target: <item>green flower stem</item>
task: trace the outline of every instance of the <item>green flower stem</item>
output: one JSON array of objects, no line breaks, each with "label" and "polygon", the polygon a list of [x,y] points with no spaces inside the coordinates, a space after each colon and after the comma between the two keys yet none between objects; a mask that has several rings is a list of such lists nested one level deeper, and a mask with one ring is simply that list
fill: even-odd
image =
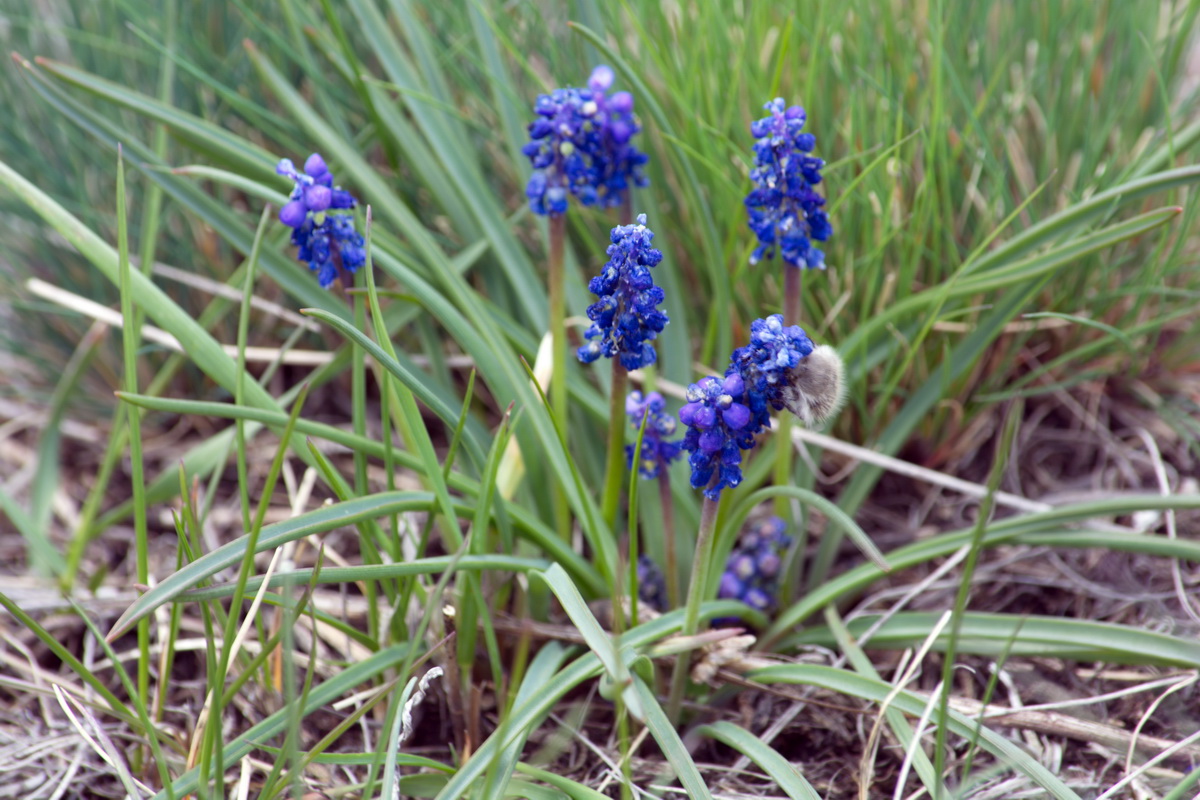
[{"label": "green flower stem", "polygon": [[[706,497],[703,503],[695,547],[695,552],[686,605],[684,622],[680,632],[682,636],[693,636],[698,630],[701,604],[706,592],[706,577],[715,539],[714,535],[719,511],[719,500],[714,501]],[[680,654],[676,661],[672,675],[666,714],[673,724],[677,723],[687,682],[689,659],[686,654]]]},{"label": "green flower stem", "polygon": [[[776,460],[774,467],[773,481],[775,485],[786,486],[792,485],[793,449],[790,434],[792,419],[790,414],[783,414],[778,417]],[[783,267],[784,271],[784,282],[783,321],[785,326],[799,324],[802,313],[802,269],[785,263]],[[775,500],[775,514],[786,519],[789,518],[789,499],[785,496],[778,496]]]},{"label": "green flower stem", "polygon": [[627,380],[627,372],[617,358],[611,358],[612,375],[606,470],[602,498],[602,512],[604,520],[611,530],[616,531],[616,521],[620,503],[621,485],[625,463],[624,443],[625,439],[624,422],[625,412],[624,408]]},{"label": "green flower stem", "polygon": [[664,551],[666,571],[666,582],[669,607],[674,609],[679,603],[679,582],[673,504],[669,479],[665,464],[657,480],[662,511]]},{"label": "green flower stem", "polygon": [[802,269],[785,263],[783,267],[784,271],[784,288],[783,309],[784,325],[798,325],[802,314]]},{"label": "green flower stem", "polygon": [[[565,448],[568,410],[565,314],[565,281],[564,270],[565,230],[565,215],[551,215],[549,219],[549,253],[548,276],[549,310],[549,331],[551,338],[552,372],[550,387],[551,409],[558,434]],[[553,497],[556,528],[565,540],[569,540],[571,532],[570,513],[562,487],[556,485]]]},{"label": "green flower stem", "polygon": [[[117,185],[117,205],[119,284],[122,318],[125,322],[122,328],[124,379],[125,390],[130,393],[138,393],[137,352],[140,335],[131,286],[131,271],[126,213],[127,204],[124,177],[123,151],[118,146]],[[129,404],[126,410],[129,434],[131,478],[134,499],[136,573],[138,582],[144,586],[149,582],[148,554],[149,546],[148,525],[144,492],[144,466],[140,426],[141,410]],[[149,701],[150,628],[148,619],[138,624],[137,633],[139,657],[137,668],[137,706],[145,708]]]}]

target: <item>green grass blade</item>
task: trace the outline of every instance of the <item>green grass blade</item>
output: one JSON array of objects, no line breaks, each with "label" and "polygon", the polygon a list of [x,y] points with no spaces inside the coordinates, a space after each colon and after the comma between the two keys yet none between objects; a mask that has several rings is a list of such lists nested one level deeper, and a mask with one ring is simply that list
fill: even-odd
[{"label": "green grass blade", "polygon": [[80,88],[97,97],[167,126],[174,134],[198,150],[211,156],[223,164],[235,166],[263,183],[278,183],[279,179],[273,172],[277,157],[252,142],[231,133],[222,128],[152,97],[67,64],[39,57],[35,63],[57,80]]},{"label": "green grass blade", "polygon": [[820,794],[806,781],[797,768],[775,750],[745,729],[726,721],[721,721],[699,727],[697,733],[717,740],[741,753],[749,758],[777,783],[779,787],[793,800],[821,800]]},{"label": "green grass blade", "polygon": [[[554,561],[564,565],[575,579],[591,593],[600,593],[604,585],[596,569],[584,558],[561,540],[533,511],[513,502],[503,501],[505,517],[512,520],[522,535],[534,543]],[[245,419],[266,425],[278,431],[286,425],[287,417],[282,412],[236,406],[231,404],[144,396],[121,395],[121,399],[147,408],[174,413],[233,419]],[[375,458],[384,458],[384,444],[359,437],[344,429],[300,418],[296,423],[296,430],[301,434],[337,443]],[[478,483],[452,470],[447,476],[448,487],[470,498],[478,497],[482,488]],[[419,458],[405,451],[393,449],[392,455],[396,463],[408,469],[419,469],[421,465]]]},{"label": "green grass blade", "polygon": [[[563,609],[600,661],[613,685],[621,692],[629,712],[640,720],[644,719],[645,710],[636,694],[632,690],[629,671],[617,650],[617,645],[611,634],[603,629],[561,566],[555,565],[540,576],[558,599]],[[614,603],[614,613],[623,613],[620,609],[621,598],[615,598]]]},{"label": "green grass blade", "polygon": [[645,723],[668,761],[675,771],[688,796],[694,800],[711,800],[712,796],[691,755],[657,699],[654,693],[638,675],[632,674],[633,690],[638,698],[645,715]]},{"label": "green grass blade", "polygon": [[[972,612],[963,615],[959,646],[960,651],[995,657],[1011,644],[1011,655],[1030,657],[1055,657],[1081,661],[1100,661],[1116,664],[1146,664],[1194,669],[1200,667],[1200,642],[1183,637],[1143,630],[1124,625],[1087,620]],[[901,612],[885,622],[870,639],[871,647],[892,649],[913,647],[925,640],[939,614],[924,612]],[[796,642],[830,645],[833,641],[831,631],[822,627],[807,630],[795,638]],[[847,626],[856,637],[878,620],[878,616],[870,615],[855,619]],[[944,633],[934,642],[934,649],[945,650],[949,637]]]},{"label": "green grass blade", "polygon": [[[522,706],[537,694],[554,676],[561,668],[568,655],[566,649],[557,642],[551,642],[540,648],[529,665],[524,678],[513,700],[513,707]],[[482,797],[492,799],[502,796],[512,777],[514,769],[519,768],[519,758],[525,747],[531,729],[524,729],[503,750],[490,771]],[[507,725],[506,721],[501,721],[501,727]]]}]

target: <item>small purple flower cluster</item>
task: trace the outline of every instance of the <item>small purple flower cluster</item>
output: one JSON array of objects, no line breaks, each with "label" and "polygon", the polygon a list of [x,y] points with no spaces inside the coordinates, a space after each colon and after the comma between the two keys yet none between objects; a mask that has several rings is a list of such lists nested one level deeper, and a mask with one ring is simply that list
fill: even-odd
[{"label": "small purple flower cluster", "polygon": [[765,612],[773,610],[783,554],[791,544],[792,540],[786,533],[786,524],[780,517],[771,517],[755,525],[742,535],[739,545],[730,553],[719,585],[718,598],[738,600],[755,609]]},{"label": "small purple flower cluster", "polygon": [[688,402],[680,411],[679,418],[688,428],[682,446],[690,455],[692,488],[703,489],[706,497],[716,502],[722,489],[736,487],[742,480],[741,451],[751,449],[755,446],[754,433],[750,426],[752,412],[745,402],[745,381],[735,372],[722,379],[706,377],[688,387],[686,395]]},{"label": "small purple flower cluster", "polygon": [[770,115],[751,123],[751,132],[754,137],[755,166],[749,175],[755,185],[744,201],[749,213],[749,226],[761,242],[751,256],[750,263],[756,265],[763,257],[772,258],[778,248],[784,262],[794,267],[824,268],[824,254],[812,241],[826,241],[832,234],[832,228],[823,207],[825,200],[812,188],[822,180],[821,171],[825,161],[810,155],[815,145],[815,136],[802,130],[806,121],[805,110],[799,106],[786,107],[782,97],[764,105]]},{"label": "small purple flower cluster", "polygon": [[654,234],[646,225],[646,214],[640,214],[635,224],[618,226],[611,230],[611,243],[605,252],[610,258],[602,272],[590,281],[589,290],[600,298],[587,308],[587,316],[593,323],[584,334],[588,342],[577,350],[578,358],[585,363],[592,363],[602,356],[619,358],[624,369],[631,370],[655,363],[657,355],[651,342],[669,321],[668,316],[656,307],[664,300],[663,290],[654,283],[650,270],[662,260],[662,253],[651,246]]},{"label": "small purple flower cluster", "polygon": [[310,269],[317,272],[320,285],[327,289],[338,276],[339,267],[352,274],[365,263],[364,240],[355,228],[352,215],[327,213],[329,211],[354,209],[357,200],[349,193],[333,185],[333,177],[322,157],[314,152],[306,161],[303,172],[298,172],[290,159],[281,159],[275,171],[295,182],[289,201],[281,208],[279,220],[293,229],[291,240],[298,248],[298,258],[308,264]]},{"label": "small purple flower cluster", "polygon": [[799,326],[784,326],[782,314],[752,321],[750,344],[734,350],[724,379],[707,377],[688,388],[686,405],[681,409],[679,419],[689,428],[681,446],[691,454],[689,461],[692,468],[691,486],[704,489],[707,497],[716,501],[722,489],[736,487],[741,481],[741,451],[755,447],[755,436],[770,426],[769,411],[784,409],[784,390],[793,376],[793,371],[814,349],[813,343]]},{"label": "small purple flower cluster", "polygon": [[643,187],[649,184],[641,169],[648,159],[630,141],[641,128],[633,111],[633,96],[628,92],[607,93],[615,78],[612,68],[602,65],[594,69],[585,88],[564,88],[538,97],[534,108],[537,118],[527,126],[531,141],[522,149],[535,169],[525,189],[532,210],[539,215],[559,216],[567,211],[569,195],[575,195],[584,206],[614,207],[621,204],[631,186]]},{"label": "small purple flower cluster", "polygon": [[[640,429],[645,418],[645,428],[640,456],[639,469],[642,476],[647,479],[657,479],[669,465],[681,455],[680,442],[666,439],[675,434],[677,427],[676,419],[665,410],[665,401],[660,393],[654,392],[644,395],[639,391],[632,391],[627,398],[625,408],[631,424],[636,429]],[[635,446],[626,445],[628,465],[631,469]]]}]

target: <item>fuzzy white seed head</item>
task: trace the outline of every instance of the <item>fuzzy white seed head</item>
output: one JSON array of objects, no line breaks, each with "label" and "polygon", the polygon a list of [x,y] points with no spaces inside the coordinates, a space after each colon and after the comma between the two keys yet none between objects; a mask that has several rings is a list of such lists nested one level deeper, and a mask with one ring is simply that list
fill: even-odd
[{"label": "fuzzy white seed head", "polygon": [[812,429],[835,417],[845,403],[845,389],[842,360],[835,349],[828,345],[822,345],[817,347],[790,372],[788,383],[783,387],[782,395],[785,407]]}]

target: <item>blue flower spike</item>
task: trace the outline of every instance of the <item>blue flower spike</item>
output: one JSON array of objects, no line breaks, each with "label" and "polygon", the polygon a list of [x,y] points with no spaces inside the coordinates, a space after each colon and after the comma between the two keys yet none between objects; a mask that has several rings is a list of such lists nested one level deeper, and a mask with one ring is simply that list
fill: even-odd
[{"label": "blue flower spike", "polygon": [[803,131],[807,115],[801,106],[787,106],[781,97],[764,105],[769,115],[752,123],[751,132],[756,140],[754,144],[755,165],[750,174],[754,187],[744,200],[749,214],[749,226],[759,239],[759,246],[751,253],[750,264],[757,264],[763,257],[770,259],[778,252],[785,263],[796,268],[825,268],[824,253],[812,243],[827,241],[833,231],[823,207],[825,200],[813,188],[822,181],[823,160],[811,155],[816,143],[813,134]]},{"label": "blue flower spike", "polygon": [[641,129],[633,110],[633,96],[627,92],[608,93],[615,79],[614,70],[602,64],[594,69],[585,88],[567,88],[540,95],[534,105],[536,119],[527,126],[530,140],[522,149],[534,169],[526,188],[531,210],[540,215],[559,216],[567,211],[570,195],[586,206],[615,207],[623,202],[630,188],[649,185],[641,169],[648,159],[630,140]]},{"label": "blue flower spike", "polygon": [[686,398],[688,402],[680,411],[679,418],[688,428],[681,447],[691,454],[689,460],[692,469],[691,486],[703,490],[706,497],[715,502],[723,489],[736,487],[742,481],[741,452],[755,447],[754,431],[749,427],[752,415],[749,407],[745,405],[745,381],[735,372],[722,379],[706,377],[688,387]]},{"label": "blue flower spike", "polygon": [[[773,611],[783,555],[791,544],[791,537],[787,535],[785,522],[780,517],[770,517],[753,526],[742,535],[739,545],[729,555],[718,589],[718,598],[739,600],[754,609],[767,613]],[[737,622],[727,619],[719,622]]]},{"label": "blue flower spike", "polygon": [[784,326],[782,314],[752,321],[750,343],[733,351],[724,378],[707,377],[687,388],[687,404],[679,412],[679,420],[688,427],[681,447],[690,454],[692,488],[703,489],[706,497],[715,501],[723,489],[735,487],[741,482],[741,452],[754,448],[756,435],[770,428],[770,411],[789,410],[812,428],[833,417],[845,402],[842,360],[835,350],[827,345],[816,346],[799,326]]},{"label": "blue flower spike", "polygon": [[578,359],[585,363],[591,363],[602,357],[618,357],[622,366],[629,371],[655,363],[657,355],[652,342],[670,320],[658,307],[664,300],[663,290],[654,284],[651,269],[662,260],[662,253],[651,245],[654,235],[646,225],[646,214],[640,214],[635,224],[617,226],[611,230],[611,242],[606,251],[610,259],[601,272],[589,281],[589,290],[599,298],[586,312],[592,323],[584,335],[588,342],[577,350]]},{"label": "blue flower spike", "polygon": [[279,220],[293,229],[291,240],[297,247],[299,260],[306,262],[311,270],[317,273],[321,288],[328,288],[339,275],[339,269],[352,274],[365,263],[364,239],[356,230],[352,215],[329,212],[353,209],[357,202],[350,193],[335,186],[333,176],[322,157],[314,152],[305,162],[303,172],[297,170],[289,158],[280,159],[275,172],[292,180],[294,185],[289,201],[280,211]]},{"label": "blue flower spike", "polygon": [[[643,478],[654,479],[663,475],[663,470],[681,455],[680,442],[667,439],[675,434],[677,427],[676,419],[665,410],[665,400],[659,392],[652,392],[645,395],[637,390],[627,396],[625,408],[631,424],[636,429],[640,429],[645,418],[645,429],[638,468]],[[631,469],[635,445],[626,445],[628,464]]]}]

